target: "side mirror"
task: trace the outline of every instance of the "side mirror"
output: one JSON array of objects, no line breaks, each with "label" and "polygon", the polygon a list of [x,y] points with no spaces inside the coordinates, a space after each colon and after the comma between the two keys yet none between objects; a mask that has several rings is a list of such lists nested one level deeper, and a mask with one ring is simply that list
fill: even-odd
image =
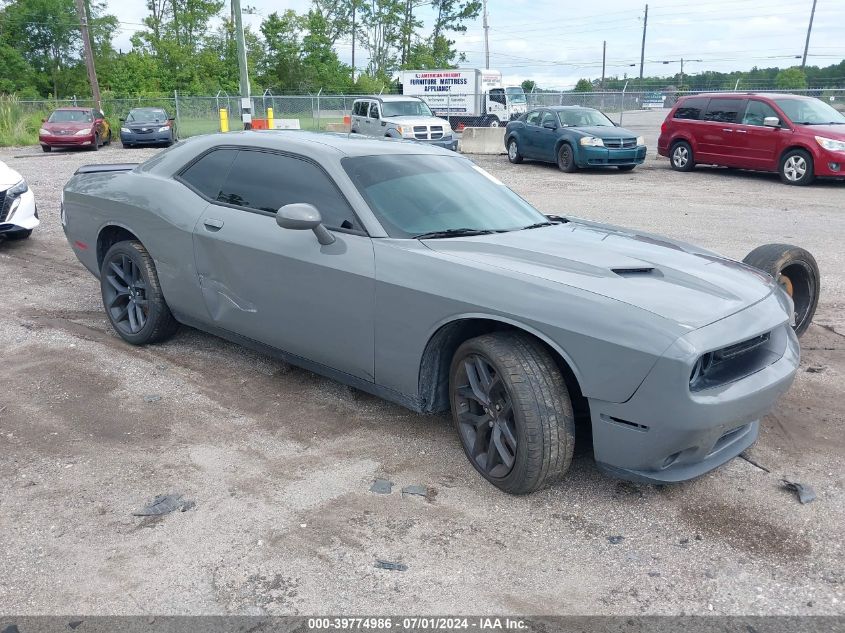
[{"label": "side mirror", "polygon": [[326,229],[323,225],[320,213],[313,205],[305,203],[295,203],[283,206],[278,211],[276,217],[276,221],[279,226],[286,229],[295,230],[312,230],[316,236],[320,245],[328,245],[334,243],[336,239],[333,234]]},{"label": "side mirror", "polygon": [[558,126],[557,125],[554,121],[547,121],[543,123],[543,127],[547,129],[554,130],[556,130]]},{"label": "side mirror", "polygon": [[780,128],[780,122],[779,117],[769,116],[764,118],[763,123],[764,126],[769,127]]}]

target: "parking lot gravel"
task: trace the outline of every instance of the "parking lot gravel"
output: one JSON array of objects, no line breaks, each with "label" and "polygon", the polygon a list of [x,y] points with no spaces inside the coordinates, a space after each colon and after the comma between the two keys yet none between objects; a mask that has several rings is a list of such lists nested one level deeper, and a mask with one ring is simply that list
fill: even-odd
[{"label": "parking lot gravel", "polygon": [[[545,212],[572,215],[662,233],[739,258],[763,242],[791,242],[814,252],[822,273],[822,296],[816,321],[802,340],[803,357],[796,383],[762,424],[761,437],[747,456],[693,482],[663,487],[623,483],[598,472],[588,447],[580,447],[567,480],[555,487],[526,497],[507,496],[483,481],[467,463],[448,416],[423,416],[186,327],[164,345],[135,349],[117,338],[102,313],[98,283],[76,260],[61,231],[58,202],[62,185],[82,163],[144,161],[156,149],[42,153],[38,147],[0,149],[0,158],[25,176],[36,195],[42,224],[28,241],[0,243],[0,613],[15,614],[479,614],[845,614],[845,556],[842,533],[845,517],[844,437],[845,305],[845,182],[821,182],[805,188],[783,186],[775,176],[707,168],[677,174],[650,149],[648,162],[630,173],[597,170],[565,175],[549,164],[510,165],[504,156],[478,156],[474,160]],[[166,493],[182,495],[183,510],[157,516],[132,515]],[[814,486],[818,499],[804,506],[779,484],[782,477]],[[656,137],[655,119],[633,113],[624,124],[647,129],[651,148]],[[394,482],[389,495],[369,490],[376,478]],[[424,487],[426,495],[401,494],[411,484]]]}]

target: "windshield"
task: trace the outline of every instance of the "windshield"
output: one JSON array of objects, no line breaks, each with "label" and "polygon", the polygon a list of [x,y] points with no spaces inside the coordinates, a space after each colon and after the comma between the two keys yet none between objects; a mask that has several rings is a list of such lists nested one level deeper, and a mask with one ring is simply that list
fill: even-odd
[{"label": "windshield", "polygon": [[774,99],[775,102],[792,122],[798,124],[818,125],[821,124],[845,124],[845,117],[831,106],[817,99]]},{"label": "windshield", "polygon": [[608,126],[612,127],[614,125],[604,114],[597,110],[591,109],[575,109],[571,110],[562,110],[558,112],[560,122],[563,127],[571,127]]},{"label": "windshield", "polygon": [[49,117],[48,122],[83,122],[88,123],[93,122],[93,116],[91,111],[83,110],[56,110]]},{"label": "windshield", "polygon": [[464,159],[450,156],[393,154],[389,155],[343,158],[343,167],[388,234],[395,238],[409,238],[426,233],[462,229],[498,231],[513,230],[548,221],[546,217],[486,172]]},{"label": "windshield", "polygon": [[520,87],[507,87],[505,90],[509,100],[512,103],[526,103],[526,97],[522,88]]},{"label": "windshield", "polygon": [[133,110],[128,114],[126,121],[129,122],[137,122],[141,123],[152,122],[163,122],[168,119],[167,114],[162,110]]},{"label": "windshield", "polygon": [[433,116],[429,107],[425,102],[417,100],[410,100],[406,101],[386,101],[382,103],[382,117],[413,116]]}]

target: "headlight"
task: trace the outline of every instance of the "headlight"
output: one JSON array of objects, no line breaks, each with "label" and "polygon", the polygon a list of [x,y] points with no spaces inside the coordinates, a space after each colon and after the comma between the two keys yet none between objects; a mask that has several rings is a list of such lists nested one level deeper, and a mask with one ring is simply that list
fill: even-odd
[{"label": "headlight", "polygon": [[9,219],[20,203],[20,196],[28,191],[27,183],[23,179],[5,191],[5,198],[0,209],[0,217],[5,216],[7,220]]},{"label": "headlight", "polygon": [[131,133],[130,129],[125,127],[121,127],[120,130],[121,133],[125,133],[127,134]]},{"label": "headlight", "polygon": [[831,151],[845,151],[845,141],[836,140],[824,137],[816,136],[815,138],[819,145],[825,149]]},{"label": "headlight", "polygon": [[645,145],[645,140],[644,136],[638,136],[636,140],[636,144],[639,146],[641,146]]},{"label": "headlight", "polygon": [[92,133],[90,129],[81,129],[75,133],[75,136],[84,136],[89,135]]},{"label": "headlight", "polygon": [[47,130],[43,128],[40,128],[39,131],[39,135],[42,136],[50,135],[50,132]]},{"label": "headlight", "polygon": [[601,138],[593,137],[584,137],[580,139],[580,145],[585,146],[603,147],[604,143]]},{"label": "headlight", "polygon": [[171,129],[170,128],[169,126],[161,126],[163,127],[158,128],[158,132],[167,132]]}]

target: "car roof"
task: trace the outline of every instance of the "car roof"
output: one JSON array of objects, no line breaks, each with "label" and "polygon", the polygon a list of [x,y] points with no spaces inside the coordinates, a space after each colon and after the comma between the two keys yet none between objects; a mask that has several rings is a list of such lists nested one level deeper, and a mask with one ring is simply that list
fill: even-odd
[{"label": "car roof", "polygon": [[440,155],[455,156],[455,152],[423,143],[363,136],[357,134],[329,133],[289,130],[244,131],[212,134],[193,137],[182,142],[190,145],[193,141],[204,146],[202,151],[214,146],[234,145],[300,153],[314,157],[321,155],[367,156],[389,154],[430,155]]},{"label": "car roof", "polygon": [[781,99],[786,98],[803,100],[806,99],[814,99],[814,97],[784,93],[754,92],[713,92],[711,93],[702,93],[690,95],[684,95],[684,98],[694,98],[698,97],[715,98],[742,98],[752,96],[776,99]]},{"label": "car roof", "polygon": [[96,109],[92,107],[70,106],[65,106],[63,107],[59,107],[54,109],[54,111],[91,111]]},{"label": "car roof", "polygon": [[381,102],[406,101],[411,100],[417,100],[421,101],[422,99],[419,97],[411,95],[372,95],[374,96],[361,97],[357,98],[356,101],[363,100],[377,100]]},{"label": "car roof", "polygon": [[555,105],[553,106],[546,106],[546,108],[554,111],[573,110],[595,110],[597,109],[588,106],[574,105]]},{"label": "car roof", "polygon": [[129,112],[136,111],[163,111],[167,108],[164,107],[152,106],[145,106],[141,107],[131,108]]}]

